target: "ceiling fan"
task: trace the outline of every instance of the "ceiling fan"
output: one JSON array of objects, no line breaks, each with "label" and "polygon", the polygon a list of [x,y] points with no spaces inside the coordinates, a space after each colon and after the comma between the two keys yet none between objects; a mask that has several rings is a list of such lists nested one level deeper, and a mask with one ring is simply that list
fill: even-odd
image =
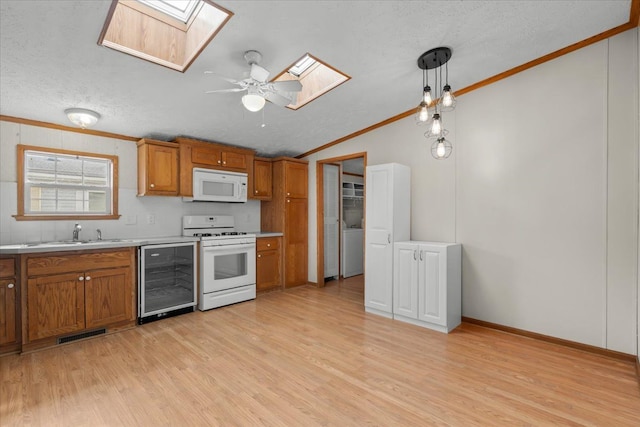
[{"label": "ceiling fan", "polygon": [[211,71],[205,71],[206,74],[212,74],[226,81],[239,86],[238,88],[223,89],[207,91],[204,93],[247,92],[242,98],[243,105],[250,111],[255,112],[263,109],[266,100],[283,107],[296,102],[298,92],[302,91],[302,84],[297,80],[268,82],[269,71],[258,65],[263,56],[258,51],[252,50],[244,52],[244,58],[251,67],[249,77],[241,80],[237,80],[218,75]]}]

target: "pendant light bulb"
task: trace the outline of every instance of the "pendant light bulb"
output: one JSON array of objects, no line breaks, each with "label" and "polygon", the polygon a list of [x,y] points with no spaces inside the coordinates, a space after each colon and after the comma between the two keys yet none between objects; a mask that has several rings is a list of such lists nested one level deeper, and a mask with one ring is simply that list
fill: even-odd
[{"label": "pendant light bulb", "polygon": [[435,141],[431,147],[431,154],[435,159],[440,160],[448,158],[451,154],[453,148],[450,142],[443,137],[440,137]]},{"label": "pendant light bulb", "polygon": [[455,99],[452,93],[450,85],[446,84],[443,88],[442,102],[442,106],[448,110],[452,110],[455,106]]},{"label": "pendant light bulb", "polygon": [[433,116],[433,120],[431,128],[431,134],[433,135],[437,135],[441,133],[442,129],[441,121],[440,119],[440,115],[436,112]]},{"label": "pendant light bulb", "polygon": [[431,105],[431,104],[433,101],[431,94],[431,90],[430,86],[426,86],[424,87],[423,96],[423,101],[427,106]]},{"label": "pendant light bulb", "polygon": [[418,109],[417,120],[419,123],[423,123],[429,121],[428,104],[423,101],[419,105]]}]

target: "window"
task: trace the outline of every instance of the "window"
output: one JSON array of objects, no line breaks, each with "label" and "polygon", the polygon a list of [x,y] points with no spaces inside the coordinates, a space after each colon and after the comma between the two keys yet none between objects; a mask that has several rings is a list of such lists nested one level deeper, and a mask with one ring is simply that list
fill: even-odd
[{"label": "window", "polygon": [[117,157],[105,155],[18,145],[18,214],[15,218],[19,220],[68,219],[86,218],[103,219],[117,219]]}]

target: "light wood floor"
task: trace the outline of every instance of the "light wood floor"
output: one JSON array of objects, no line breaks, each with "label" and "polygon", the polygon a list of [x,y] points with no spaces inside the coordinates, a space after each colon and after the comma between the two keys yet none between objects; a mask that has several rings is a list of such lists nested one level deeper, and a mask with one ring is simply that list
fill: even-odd
[{"label": "light wood floor", "polygon": [[257,300],[206,312],[197,312],[144,325],[134,329],[21,356],[15,355],[0,358],[0,425],[89,426],[305,426],[324,425],[347,426],[415,426],[448,425],[462,426],[565,425],[640,426],[640,390],[632,363],[466,324],[447,335],[363,312],[362,278],[357,278],[330,283],[323,290],[308,286],[260,296]]}]

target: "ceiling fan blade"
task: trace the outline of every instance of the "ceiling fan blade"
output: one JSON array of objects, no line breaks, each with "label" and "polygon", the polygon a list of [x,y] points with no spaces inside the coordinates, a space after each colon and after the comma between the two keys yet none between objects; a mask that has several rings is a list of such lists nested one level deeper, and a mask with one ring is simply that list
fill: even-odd
[{"label": "ceiling fan blade", "polygon": [[268,84],[269,89],[275,91],[294,92],[298,92],[302,90],[302,84],[297,80],[290,80],[288,81],[280,81],[272,82]]},{"label": "ceiling fan blade", "polygon": [[218,78],[234,84],[241,84],[241,81],[240,81],[223,76],[215,73],[211,71],[205,71],[204,73],[206,74],[210,74]]},{"label": "ceiling fan blade", "polygon": [[267,100],[279,106],[283,107],[289,105],[292,101],[288,98],[282,95],[278,94],[274,92],[266,91],[263,96]]},{"label": "ceiling fan blade", "polygon": [[244,91],[247,89],[245,88],[233,88],[229,89],[212,90],[204,92],[207,94],[212,93],[220,93],[239,92]]},{"label": "ceiling fan blade", "polygon": [[251,68],[250,77],[255,80],[261,83],[262,83],[266,82],[269,76],[269,71],[258,65],[254,63],[252,65],[251,63]]}]

